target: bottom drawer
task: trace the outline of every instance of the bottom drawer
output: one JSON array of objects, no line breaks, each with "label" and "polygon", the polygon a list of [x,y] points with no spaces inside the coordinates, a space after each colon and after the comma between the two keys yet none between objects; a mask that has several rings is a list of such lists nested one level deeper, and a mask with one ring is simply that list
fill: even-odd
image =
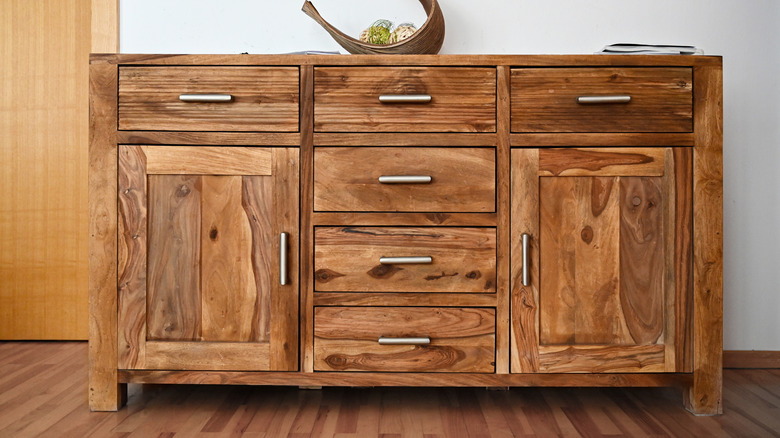
[{"label": "bottom drawer", "polygon": [[490,373],[495,372],[495,309],[487,308],[372,307],[319,307],[315,309],[314,333],[314,358],[316,371],[435,372],[457,372]]}]

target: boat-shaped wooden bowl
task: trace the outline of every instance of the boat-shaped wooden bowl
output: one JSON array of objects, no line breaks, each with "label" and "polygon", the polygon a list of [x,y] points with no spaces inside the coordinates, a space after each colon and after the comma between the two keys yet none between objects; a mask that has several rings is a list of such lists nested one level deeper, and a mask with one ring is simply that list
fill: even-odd
[{"label": "boat-shaped wooden bowl", "polygon": [[322,18],[312,3],[306,0],[301,10],[308,15],[324,28],[342,47],[352,54],[437,54],[443,43],[445,32],[445,24],[441,10],[436,0],[419,0],[428,15],[426,21],[411,37],[396,43],[383,45],[367,43],[351,37],[338,30]]}]

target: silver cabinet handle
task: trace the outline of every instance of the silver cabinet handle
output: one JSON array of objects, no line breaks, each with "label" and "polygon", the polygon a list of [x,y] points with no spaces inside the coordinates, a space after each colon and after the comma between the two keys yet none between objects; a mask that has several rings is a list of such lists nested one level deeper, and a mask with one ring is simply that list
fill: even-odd
[{"label": "silver cabinet handle", "polygon": [[528,255],[529,249],[530,235],[525,233],[522,236],[522,286],[530,286],[529,260]]},{"label": "silver cabinet handle", "polygon": [[383,175],[378,178],[379,182],[383,184],[427,184],[432,181],[432,177],[423,175]]},{"label": "silver cabinet handle", "polygon": [[380,264],[432,264],[432,257],[428,256],[421,256],[417,257],[380,257]]},{"label": "silver cabinet handle", "polygon": [[386,337],[379,337],[378,342],[381,345],[425,345],[430,344],[430,337],[406,337],[402,338]]},{"label": "silver cabinet handle", "polygon": [[379,95],[379,102],[384,103],[408,103],[423,104],[431,102],[432,98],[430,95]]},{"label": "silver cabinet handle", "polygon": [[288,233],[283,232],[280,234],[279,265],[280,285],[287,285],[288,268],[287,265],[287,249]]},{"label": "silver cabinet handle", "polygon": [[609,95],[605,96],[579,96],[577,99],[577,103],[582,105],[595,104],[625,104],[631,102],[631,96],[627,95]]},{"label": "silver cabinet handle", "polygon": [[228,102],[232,102],[233,96],[229,94],[179,94],[179,100],[185,102],[206,102],[211,103]]}]

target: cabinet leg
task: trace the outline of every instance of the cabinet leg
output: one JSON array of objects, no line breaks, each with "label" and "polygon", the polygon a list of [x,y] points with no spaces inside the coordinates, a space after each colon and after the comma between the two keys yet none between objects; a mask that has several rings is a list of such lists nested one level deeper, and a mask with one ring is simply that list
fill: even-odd
[{"label": "cabinet leg", "polygon": [[722,400],[722,370],[718,370],[712,375],[703,376],[702,373],[694,373],[694,381],[691,386],[683,389],[683,402],[686,409],[693,414],[699,416],[707,416],[720,415],[723,413]]},{"label": "cabinet leg", "polygon": [[127,384],[123,383],[109,384],[104,387],[97,387],[91,381],[89,391],[89,400],[90,410],[94,412],[99,411],[117,411],[123,407],[127,401]]}]

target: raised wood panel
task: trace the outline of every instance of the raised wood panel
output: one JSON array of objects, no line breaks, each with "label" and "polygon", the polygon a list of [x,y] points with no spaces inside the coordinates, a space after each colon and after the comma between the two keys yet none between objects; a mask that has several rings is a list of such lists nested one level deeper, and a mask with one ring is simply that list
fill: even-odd
[{"label": "raised wood panel", "polygon": [[[467,308],[431,308],[409,307],[397,308],[377,307],[328,307],[315,309],[315,369],[327,371],[362,371],[493,372],[495,365],[495,309]],[[377,340],[381,337],[430,337],[430,345],[380,345]]]},{"label": "raised wood panel", "polygon": [[[147,297],[144,303],[148,312],[147,340],[198,340],[201,336],[201,248],[200,241],[202,212],[201,207],[202,180],[199,176],[183,175],[149,175],[148,180],[149,193],[148,212],[148,242]],[[122,208],[123,216],[145,210],[145,206],[136,205],[131,208]],[[139,257],[144,257],[143,250],[131,251]],[[119,172],[129,173],[124,169]]]},{"label": "raised wood panel", "polygon": [[[394,292],[471,292],[492,293],[496,292],[496,241],[495,228],[441,228],[317,227],[315,231],[314,277],[315,291]],[[432,256],[432,264],[379,264],[380,257],[406,257],[411,256]]]},{"label": "raised wood panel", "polygon": [[[496,72],[494,68],[414,67],[359,67],[355,68],[315,67],[315,88],[314,127],[316,132],[496,132]],[[431,100],[428,104],[408,103],[379,103],[379,95],[422,95],[431,95]]]},{"label": "raised wood panel", "polygon": [[[85,340],[88,335],[88,216],[87,154],[89,109],[90,0],[65,0],[58,2],[35,0],[7,0],[0,3],[0,38],[3,58],[0,67],[0,187],[3,194],[0,198],[0,340]],[[100,130],[108,136],[106,127]]]},{"label": "raised wood panel", "polygon": [[[279,231],[290,233],[289,257],[291,272],[297,272],[298,182],[298,154],[296,148],[246,149],[268,159],[270,176],[224,175],[224,166],[230,169],[233,163],[215,159],[210,173],[204,175],[148,174],[147,167],[163,168],[155,160],[178,160],[177,153],[146,154],[152,147],[121,145],[119,155],[120,276],[119,281],[120,367],[131,369],[187,369],[188,359],[199,369],[293,370],[297,368],[297,276],[293,275],[283,287],[278,276]],[[198,147],[171,149],[183,156]],[[242,344],[249,351],[238,353]]]},{"label": "raised wood panel", "polygon": [[[692,103],[693,78],[691,68],[517,68],[512,70],[512,132],[689,132],[693,130]],[[631,97],[630,103],[620,104],[598,104],[584,105],[576,103],[579,96],[602,96],[606,95],[626,95]]]},{"label": "raised wood panel", "polygon": [[[287,67],[119,67],[118,112],[118,129],[123,130],[228,131],[251,131],[298,132],[299,77],[297,68]],[[183,102],[178,98],[182,94],[205,94],[228,94],[233,97],[229,102],[211,103]]]},{"label": "raised wood panel", "polygon": [[[201,282],[202,286],[202,340],[216,342],[247,342],[251,340],[251,334],[257,331],[253,326],[253,315],[270,311],[268,304],[260,306],[256,298],[269,295],[262,292],[263,284],[255,281],[254,257],[271,257],[270,239],[252,235],[251,220],[243,208],[243,178],[239,176],[203,176],[202,202],[203,215],[199,241],[202,248]],[[260,217],[269,215],[268,209],[262,209]],[[262,270],[267,273],[271,270],[269,266]]]},{"label": "raised wood panel", "polygon": [[[314,156],[314,211],[369,211],[448,212],[495,212],[496,159],[494,150],[486,148],[377,148],[369,147],[347,148],[327,148],[317,147]],[[377,180],[384,175],[422,175],[432,177],[429,184],[383,184]]]},{"label": "raised wood panel", "polygon": [[[515,260],[522,258],[521,235],[539,226],[538,234],[532,236],[529,258],[532,284],[527,287],[521,285],[522,268],[513,267],[513,371],[586,372],[600,360],[599,372],[621,372],[672,371],[684,369],[688,331],[682,318],[689,311],[687,269],[675,269],[676,263],[686,263],[690,234],[689,218],[691,209],[688,179],[690,175],[690,148],[648,150],[645,156],[659,157],[662,176],[649,176],[644,160],[636,160],[636,170],[626,163],[622,165],[622,176],[601,176],[602,165],[579,166],[579,173],[593,176],[556,176],[564,171],[548,172],[542,170],[542,158],[564,170],[568,150],[513,150],[513,235]],[[589,162],[587,149],[571,154],[573,161]],[[620,157],[620,148],[610,155]]]},{"label": "raised wood panel", "polygon": [[170,146],[141,146],[147,158],[147,174],[202,174],[225,175],[271,175],[272,163],[272,150],[267,148],[235,147],[206,147]]}]

